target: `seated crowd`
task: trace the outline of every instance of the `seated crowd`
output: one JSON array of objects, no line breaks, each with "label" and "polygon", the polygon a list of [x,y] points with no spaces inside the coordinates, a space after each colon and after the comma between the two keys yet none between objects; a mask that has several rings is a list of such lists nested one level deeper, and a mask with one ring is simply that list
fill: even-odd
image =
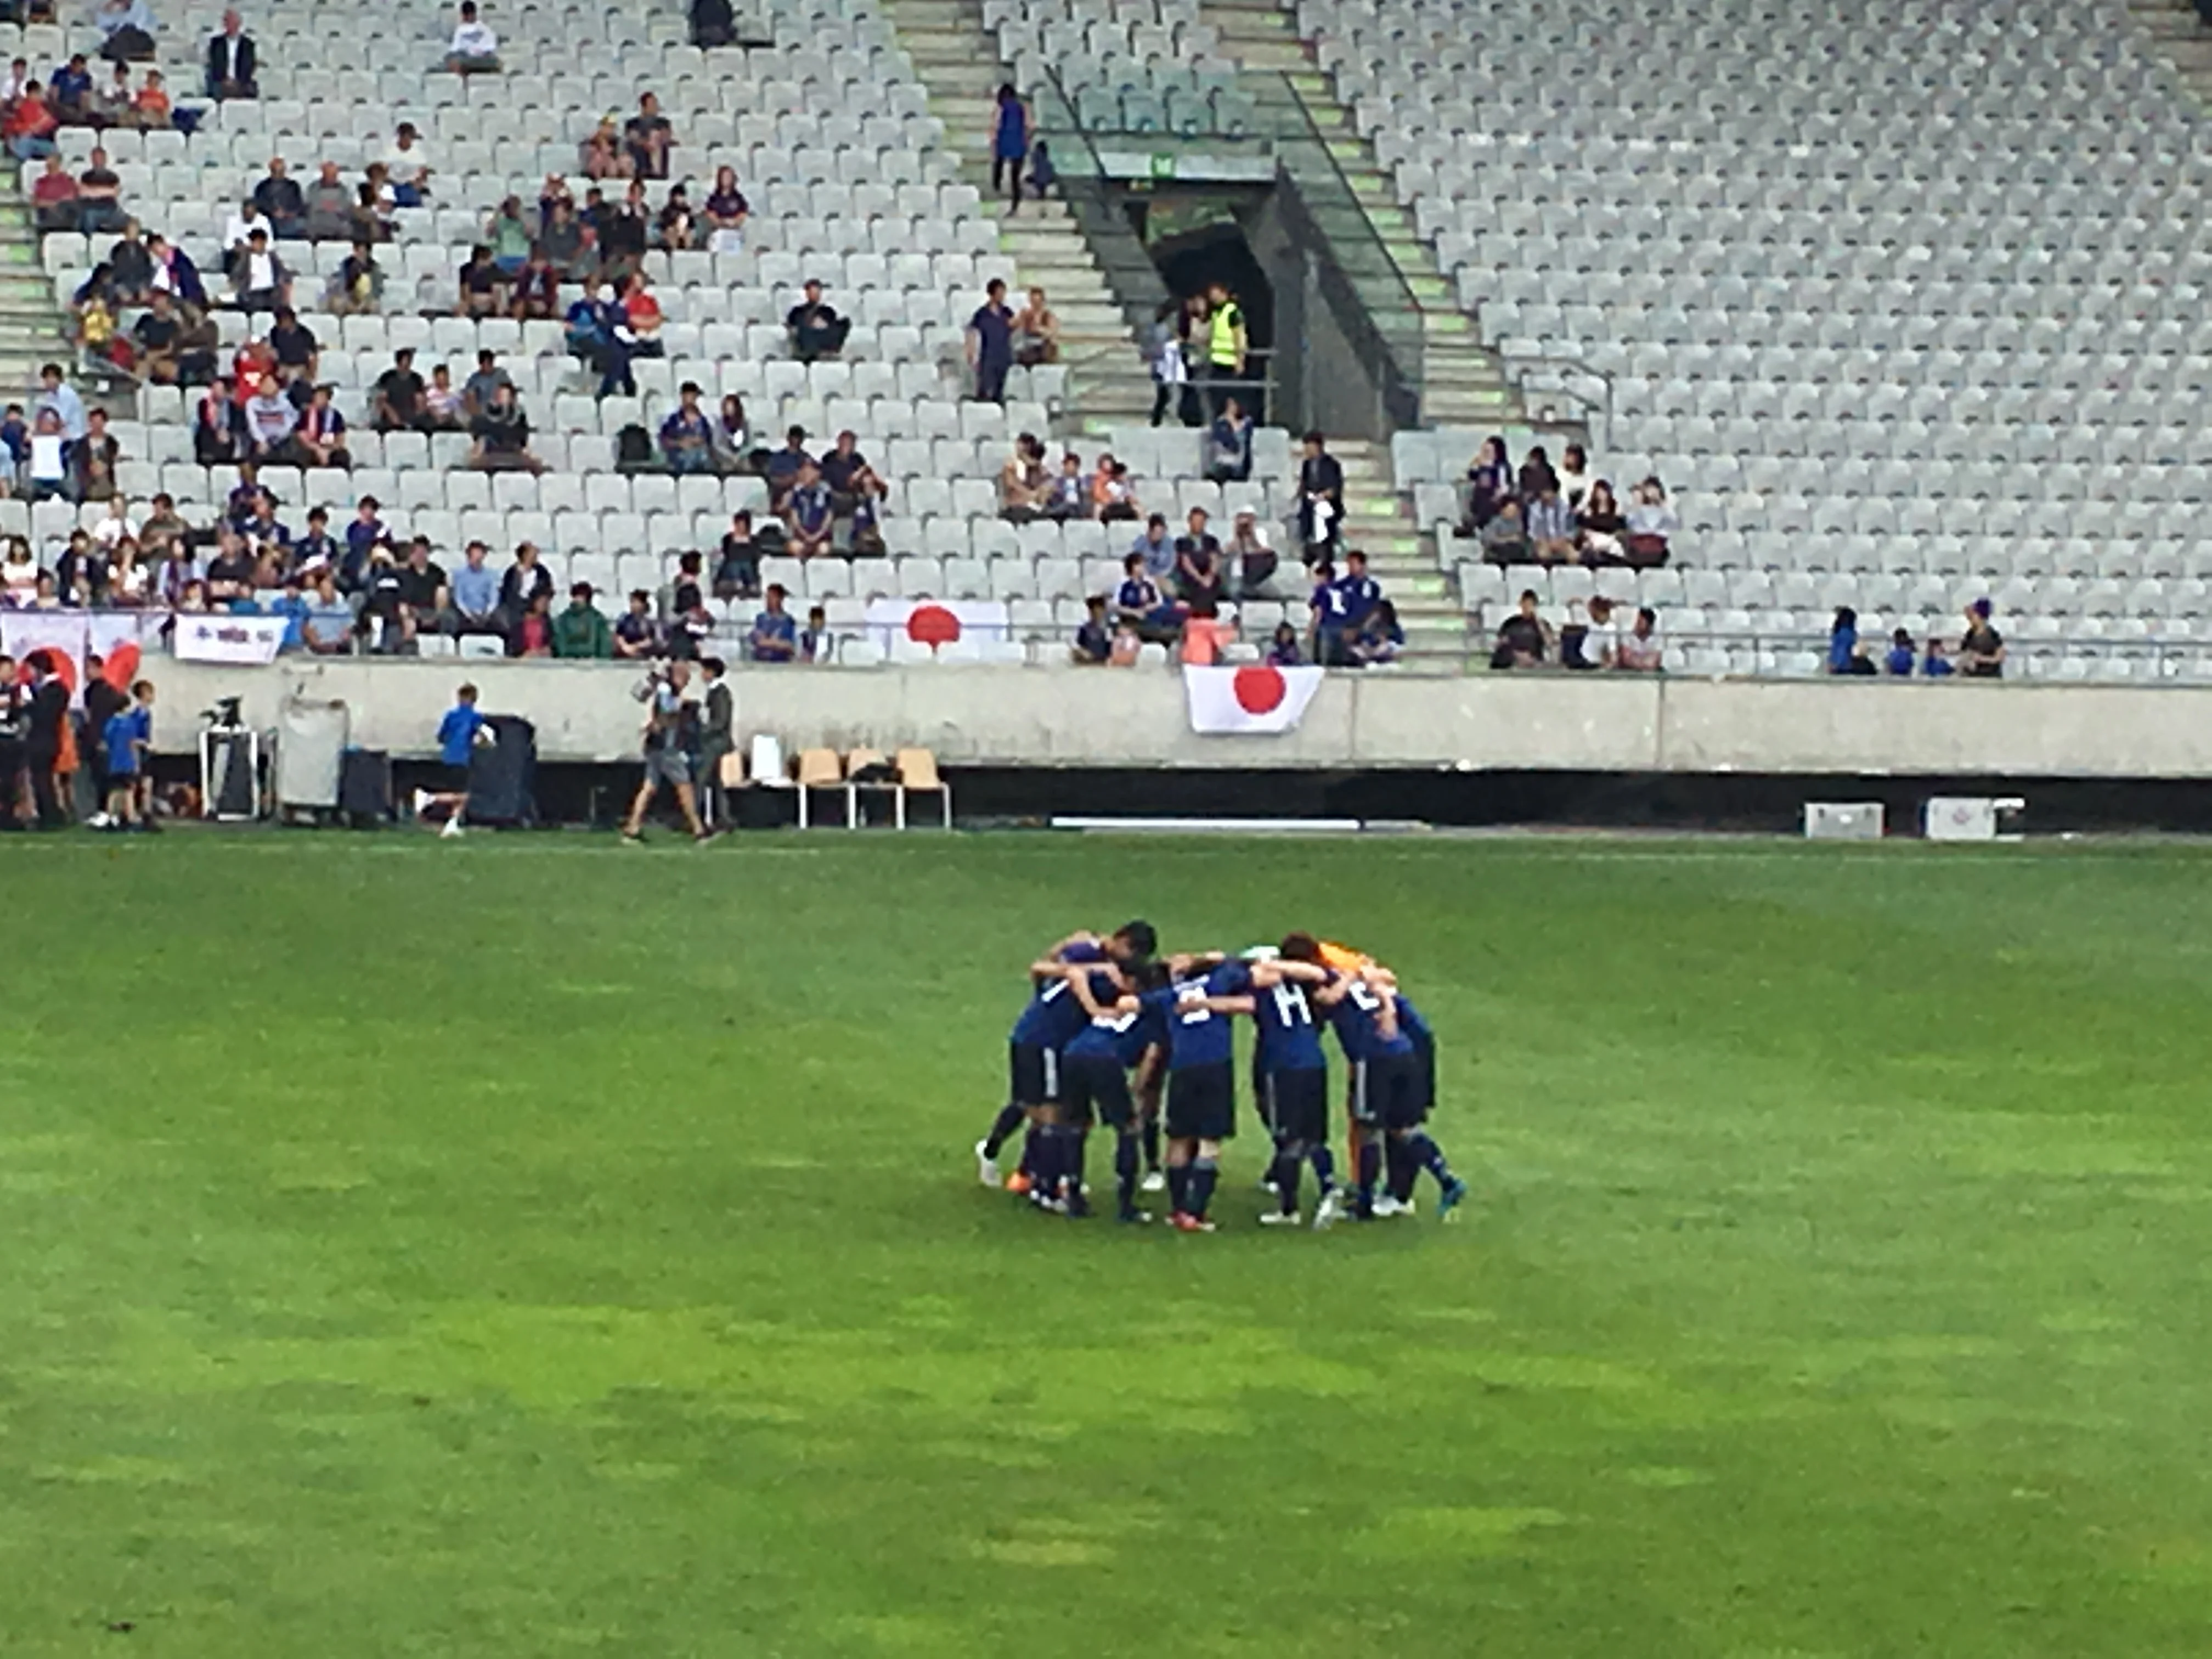
[{"label": "seated crowd", "polygon": [[1589,477],[1583,447],[1570,443],[1555,468],[1543,446],[1533,446],[1517,469],[1512,465],[1503,438],[1486,438],[1468,470],[1460,536],[1478,539],[1483,559],[1492,563],[1655,568],[1667,562],[1669,538],[1680,526],[1658,477],[1647,477],[1637,484],[1625,512],[1609,480]]}]

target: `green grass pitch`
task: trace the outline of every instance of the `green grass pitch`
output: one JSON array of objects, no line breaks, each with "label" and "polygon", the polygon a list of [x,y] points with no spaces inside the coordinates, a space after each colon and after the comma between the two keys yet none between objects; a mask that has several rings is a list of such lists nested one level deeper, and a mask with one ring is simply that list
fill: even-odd
[{"label": "green grass pitch", "polygon": [[[158,842],[70,840],[0,848],[9,923],[0,1064],[0,1655],[312,1659],[610,1655],[666,1659],[1085,1659],[1125,1655],[1659,1659],[2199,1659],[2211,1650],[2212,858],[2192,849],[1850,849],[1723,844],[868,838],[830,835],[631,852],[604,840],[173,835]],[[1240,945],[1303,926],[1390,961],[1441,1032],[1443,1143],[1475,1190],[1461,1224],[1421,1220],[1288,1237],[1255,1228],[1257,1139],[1235,1144],[1212,1238],[1047,1220],[975,1186],[969,1148],[999,1103],[1023,963],[1048,939],[1142,912],[1170,946]]]}]

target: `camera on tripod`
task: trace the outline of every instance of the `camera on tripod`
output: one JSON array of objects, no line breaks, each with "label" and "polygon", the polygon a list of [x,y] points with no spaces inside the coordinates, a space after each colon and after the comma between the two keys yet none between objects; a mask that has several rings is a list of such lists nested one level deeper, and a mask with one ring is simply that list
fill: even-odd
[{"label": "camera on tripod", "polygon": [[212,730],[232,731],[242,729],[245,724],[242,713],[242,696],[217,698],[215,708],[200,711],[200,719]]}]

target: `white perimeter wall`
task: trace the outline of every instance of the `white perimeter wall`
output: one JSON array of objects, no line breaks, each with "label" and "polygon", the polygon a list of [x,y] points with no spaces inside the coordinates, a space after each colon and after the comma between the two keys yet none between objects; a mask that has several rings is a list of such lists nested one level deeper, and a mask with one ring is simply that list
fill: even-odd
[{"label": "white perimeter wall", "polygon": [[[928,745],[951,765],[1382,768],[2154,777],[2212,777],[2212,690],[2010,684],[1764,682],[1502,674],[1437,679],[1392,673],[1331,675],[1297,732],[1276,738],[1200,738],[1188,730],[1180,678],[1168,672],[945,665],[869,671],[744,666],[732,671],[741,732],[775,732],[787,748]],[[473,679],[486,712],[521,714],[534,721],[544,760],[606,761],[635,757],[641,714],[629,693],[641,677],[630,665],[454,660],[293,661],[244,669],[149,658],[148,672],[161,689],[155,745],[167,752],[191,748],[201,710],[220,695],[243,695],[250,723],[268,728],[287,695],[347,702],[355,744],[404,756],[427,753],[455,685]]]}]

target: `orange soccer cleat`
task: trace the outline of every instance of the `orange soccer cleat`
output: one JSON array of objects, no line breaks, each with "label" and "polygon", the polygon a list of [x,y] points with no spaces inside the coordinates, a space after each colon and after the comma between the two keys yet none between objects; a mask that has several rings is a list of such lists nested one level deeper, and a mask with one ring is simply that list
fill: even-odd
[{"label": "orange soccer cleat", "polygon": [[1031,1189],[1032,1182],[1029,1175],[1024,1171],[1018,1170],[1006,1176],[1004,1185],[1006,1191],[1016,1195],[1026,1195]]}]

